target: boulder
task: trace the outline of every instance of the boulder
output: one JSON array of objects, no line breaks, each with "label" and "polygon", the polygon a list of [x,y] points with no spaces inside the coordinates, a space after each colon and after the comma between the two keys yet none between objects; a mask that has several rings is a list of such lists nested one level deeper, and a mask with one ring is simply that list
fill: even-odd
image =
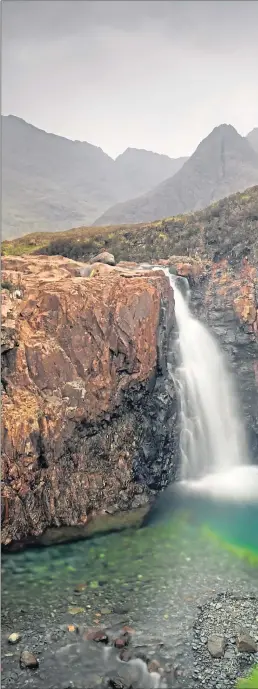
[{"label": "boulder", "polygon": [[224,655],[226,643],[225,638],[223,635],[217,634],[211,634],[208,639],[208,648],[210,655],[214,658],[222,658]]},{"label": "boulder", "polygon": [[21,653],[20,658],[20,664],[22,668],[27,668],[34,669],[38,668],[39,664],[38,660],[37,659],[34,655],[34,654],[27,650],[25,650]]},{"label": "boulder", "polygon": [[115,264],[115,260],[114,255],[106,251],[104,251],[99,254],[91,259],[90,261],[91,265],[93,263],[102,263],[107,264],[111,266],[114,266]]},{"label": "boulder", "polygon": [[256,653],[258,649],[257,643],[256,642],[254,638],[246,631],[242,631],[237,635],[237,639],[236,641],[238,650],[241,652],[250,653]]}]

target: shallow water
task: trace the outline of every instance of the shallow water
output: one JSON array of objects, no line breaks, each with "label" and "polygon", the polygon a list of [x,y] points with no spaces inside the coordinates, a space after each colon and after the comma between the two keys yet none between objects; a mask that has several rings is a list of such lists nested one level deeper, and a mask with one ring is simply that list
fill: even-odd
[{"label": "shallow water", "polygon": [[[22,630],[28,646],[37,648],[39,631],[69,625],[81,625],[85,628],[100,625],[110,630],[111,635],[117,634],[123,625],[128,625],[135,630],[134,646],[148,650],[148,657],[159,657],[163,665],[168,662],[181,668],[181,686],[192,686],[191,673],[194,666],[196,651],[192,647],[195,627],[200,605],[217,605],[218,597],[229,594],[243,600],[251,595],[258,596],[258,506],[234,505],[192,498],[182,503],[179,495],[171,501],[166,495],[159,500],[157,508],[144,528],[99,536],[86,541],[40,549],[30,549],[18,554],[3,555],[2,593],[4,657],[6,652],[6,633]],[[87,655],[78,649],[74,663],[66,650],[61,663],[58,659],[62,649],[56,649],[55,662],[60,682],[54,686],[62,687],[62,679],[74,681],[74,668],[85,677],[89,676],[93,665],[100,674],[107,660],[96,660],[93,650]],[[48,649],[44,640],[40,666],[45,669],[41,679],[35,672],[33,686],[47,689],[52,686],[47,674],[52,667]],[[4,673],[13,672],[17,658],[3,657]],[[256,602],[253,602],[253,625],[258,624]],[[15,681],[18,689],[22,681],[18,675]],[[74,590],[81,584],[81,591]],[[76,687],[80,686],[78,676]]]}]

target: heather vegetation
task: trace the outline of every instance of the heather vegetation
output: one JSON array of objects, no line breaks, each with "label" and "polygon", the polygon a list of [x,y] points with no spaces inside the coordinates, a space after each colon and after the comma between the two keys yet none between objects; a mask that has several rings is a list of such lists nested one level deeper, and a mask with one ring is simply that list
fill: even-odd
[{"label": "heather vegetation", "polygon": [[217,260],[226,256],[237,261],[247,256],[252,262],[257,260],[258,244],[258,185],[242,193],[238,193],[214,203],[206,209],[193,213],[163,219],[156,222],[102,227],[82,227],[58,233],[34,233],[12,241],[5,241],[2,246],[4,255],[40,254],[53,255],[61,255],[81,261],[87,261],[103,249],[107,250],[115,255],[116,261],[125,260],[144,261],[167,258],[171,255],[211,258]]}]

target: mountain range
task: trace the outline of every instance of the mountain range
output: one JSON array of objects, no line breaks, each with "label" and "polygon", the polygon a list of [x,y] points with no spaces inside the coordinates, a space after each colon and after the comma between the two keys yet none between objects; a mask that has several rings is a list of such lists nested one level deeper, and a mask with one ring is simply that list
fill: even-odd
[{"label": "mountain range", "polygon": [[65,230],[76,226],[113,224],[150,221],[203,208],[213,201],[258,183],[258,127],[243,138],[231,125],[221,125],[213,130],[199,145],[191,157],[172,158],[149,151],[129,148],[114,160],[98,147],[86,142],[72,141],[63,137],[45,132],[17,117],[11,115],[2,117],[2,238],[14,238],[29,232]]},{"label": "mountain range", "polygon": [[231,194],[245,189],[258,183],[258,154],[252,144],[254,137],[253,132],[247,137],[241,137],[232,125],[223,124],[215,128],[199,145],[196,150],[177,173],[166,180],[144,195],[126,202],[117,204],[109,209],[99,218],[95,221],[94,225],[109,225],[125,223],[147,222],[202,209],[214,202]]},{"label": "mountain range", "polygon": [[129,148],[114,160],[98,147],[85,142],[73,141],[41,130],[17,117],[10,115],[2,117],[2,232],[4,238],[11,238],[28,232],[49,230],[53,231],[66,229],[75,226],[92,224],[98,215],[117,202],[126,200],[145,192],[176,172],[184,163],[187,158],[172,159],[167,156],[143,150]]}]

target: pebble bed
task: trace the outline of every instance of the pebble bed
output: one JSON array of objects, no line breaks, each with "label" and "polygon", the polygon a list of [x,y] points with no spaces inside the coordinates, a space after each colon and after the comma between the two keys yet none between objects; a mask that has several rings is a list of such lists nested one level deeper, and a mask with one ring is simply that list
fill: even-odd
[{"label": "pebble bed", "polygon": [[[236,635],[243,628],[258,642],[258,568],[207,538],[201,530],[183,518],[178,521],[173,518],[170,523],[153,526],[140,530],[107,535],[83,542],[3,557],[2,624],[2,689],[9,689],[130,689],[195,689],[201,685],[210,689],[234,689],[238,678],[246,674],[258,661],[258,653],[244,653],[237,650]],[[210,634],[222,634],[225,638],[225,652],[222,658],[212,658],[207,647]],[[38,661],[38,668],[21,667],[20,659],[23,652],[28,650]],[[9,634],[20,633],[20,639],[13,645],[8,642]],[[95,637],[101,631],[102,640]]]}]

